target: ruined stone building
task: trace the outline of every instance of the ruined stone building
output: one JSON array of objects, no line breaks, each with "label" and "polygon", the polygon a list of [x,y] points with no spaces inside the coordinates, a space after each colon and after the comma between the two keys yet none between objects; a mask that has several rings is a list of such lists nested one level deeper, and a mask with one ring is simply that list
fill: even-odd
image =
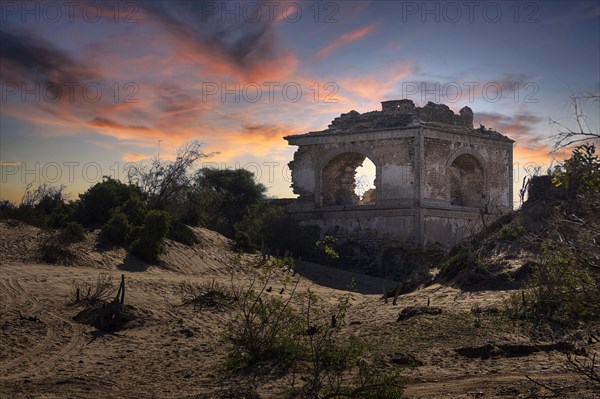
[{"label": "ruined stone building", "polygon": [[[288,212],[302,224],[320,227],[322,233],[344,238],[383,243],[393,240],[409,247],[424,247],[433,242],[454,243],[476,229],[483,214],[499,215],[512,209],[512,150],[513,140],[493,130],[473,127],[473,114],[470,108],[464,107],[456,114],[445,105],[430,103],[419,109],[411,100],[395,100],[382,102],[382,110],[362,113],[351,111],[334,119],[326,130],[285,137],[289,144],[299,146],[290,165],[292,175],[292,188],[298,199],[288,206]],[[368,191],[360,198],[356,193],[356,169],[368,158],[375,166],[374,189]]]}]

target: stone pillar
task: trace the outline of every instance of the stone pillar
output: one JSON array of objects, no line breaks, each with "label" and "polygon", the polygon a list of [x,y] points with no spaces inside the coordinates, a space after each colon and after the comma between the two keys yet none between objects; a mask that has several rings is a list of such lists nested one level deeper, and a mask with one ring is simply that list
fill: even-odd
[{"label": "stone pillar", "polygon": [[464,106],[459,112],[464,124],[467,128],[473,129],[473,113],[471,109],[467,106]]}]

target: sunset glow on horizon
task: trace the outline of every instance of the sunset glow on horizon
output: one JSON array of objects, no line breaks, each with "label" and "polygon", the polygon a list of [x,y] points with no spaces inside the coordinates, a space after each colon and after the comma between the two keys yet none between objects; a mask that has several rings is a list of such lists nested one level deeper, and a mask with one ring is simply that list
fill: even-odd
[{"label": "sunset glow on horizon", "polygon": [[[420,107],[429,101],[446,104],[455,112],[467,105],[473,110],[475,126],[482,124],[514,139],[515,201],[527,165],[538,164],[544,169],[563,159],[564,153],[550,155],[555,131],[550,119],[572,126],[571,95],[600,94],[600,4],[596,1],[482,2],[336,1],[331,2],[151,1],[118,2],[6,1],[1,3],[0,74],[0,166],[2,173],[0,199],[19,203],[26,182],[35,181],[66,185],[72,200],[107,174],[124,180],[126,163],[147,162],[159,154],[162,160],[172,159],[178,148],[191,140],[203,141],[205,153],[219,152],[196,166],[241,167],[253,171],[272,197],[293,197],[287,166],[296,148],[287,145],[284,136],[326,129],[334,118],[351,110],[365,112],[381,109],[380,101],[408,98]],[[600,124],[597,102],[583,103],[590,129],[596,133]]]}]

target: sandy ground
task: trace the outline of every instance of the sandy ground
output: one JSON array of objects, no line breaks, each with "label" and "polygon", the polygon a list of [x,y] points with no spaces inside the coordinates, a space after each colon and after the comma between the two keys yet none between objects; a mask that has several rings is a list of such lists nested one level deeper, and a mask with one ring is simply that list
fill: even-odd
[{"label": "sandy ground", "polygon": [[[0,398],[242,398],[230,393],[250,383],[247,376],[225,372],[222,367],[227,348],[222,338],[224,325],[233,317],[235,309],[199,311],[192,306],[182,306],[180,287],[183,282],[204,283],[214,280],[222,283],[249,284],[248,274],[230,250],[228,240],[215,233],[202,229],[195,230],[202,242],[192,248],[169,242],[162,267],[147,266],[118,249],[98,250],[92,233],[84,243],[74,244],[78,257],[73,267],[35,263],[37,232],[35,228],[0,224]],[[399,367],[400,359],[409,356],[421,362],[422,366],[402,371],[407,378],[406,395],[415,398],[534,398],[540,397],[598,398],[595,392],[573,373],[565,369],[565,354],[552,349],[517,354],[496,350],[500,346],[554,343],[549,339],[532,342],[527,328],[493,311],[501,308],[510,293],[502,291],[465,292],[443,285],[433,285],[400,297],[396,306],[381,300],[382,290],[393,285],[391,281],[353,274],[337,269],[305,263],[298,266],[299,291],[309,289],[332,303],[345,292],[353,276],[357,282],[347,325],[343,328],[350,334],[357,334],[375,345],[377,354],[385,368]],[[127,304],[133,306],[143,319],[114,334],[107,334],[72,319],[82,308],[71,305],[74,281],[93,281],[101,272],[109,273],[116,280],[125,275]],[[285,379],[278,377],[264,377],[254,382],[261,398],[282,398],[286,390]],[[424,315],[397,322],[399,311],[409,305],[428,305],[443,309],[441,316]],[[462,348],[476,348],[485,346],[497,348],[488,356],[475,350],[468,357],[456,350]],[[478,320],[471,310],[475,304],[486,310]],[[273,286],[273,295],[277,295],[282,279]],[[241,260],[242,264],[252,259],[248,256]]]}]

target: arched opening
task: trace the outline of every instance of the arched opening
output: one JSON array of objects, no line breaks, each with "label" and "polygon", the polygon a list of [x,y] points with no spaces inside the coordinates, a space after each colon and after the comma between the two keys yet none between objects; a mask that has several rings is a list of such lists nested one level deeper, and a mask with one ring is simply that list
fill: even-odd
[{"label": "arched opening", "polygon": [[334,205],[367,205],[376,203],[376,166],[369,158],[362,154],[353,152],[346,152],[338,155],[332,158],[323,168],[321,172],[321,202],[323,206]]},{"label": "arched opening", "polygon": [[484,170],[480,162],[473,155],[467,154],[462,154],[453,161],[449,168],[450,202],[452,205],[456,205],[474,207],[480,207],[484,204],[485,198],[485,185]]}]

